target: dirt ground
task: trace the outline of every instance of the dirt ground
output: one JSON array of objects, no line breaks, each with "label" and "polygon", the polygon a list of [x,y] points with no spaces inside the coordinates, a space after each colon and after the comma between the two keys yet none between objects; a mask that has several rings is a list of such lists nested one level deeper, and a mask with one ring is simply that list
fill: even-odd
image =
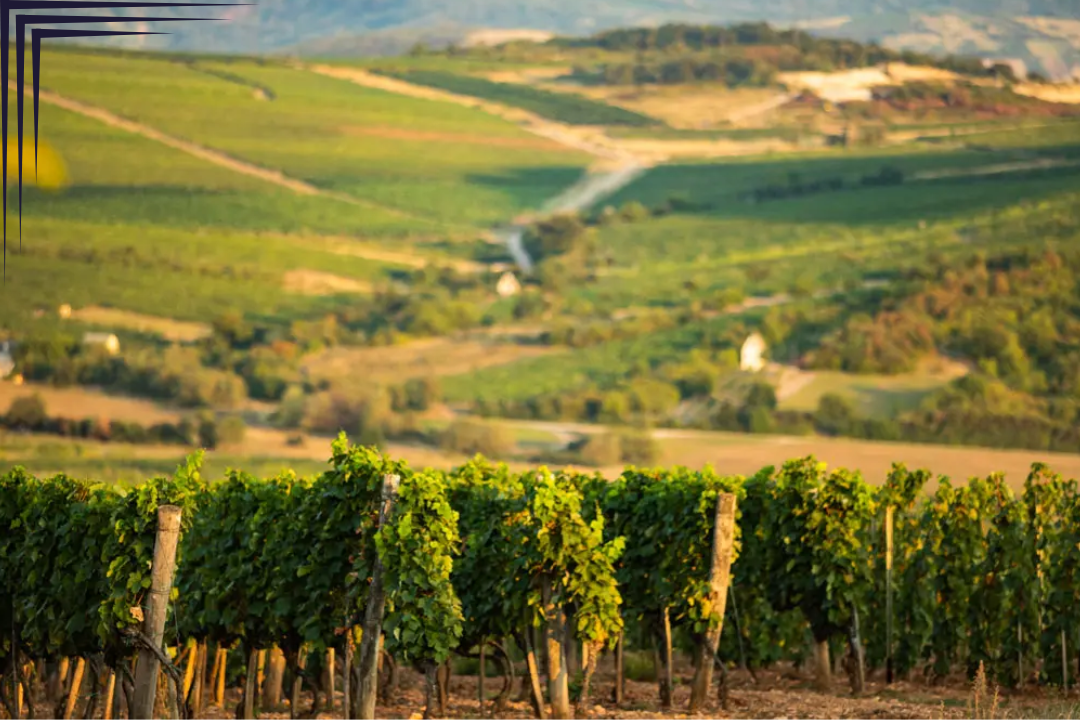
[{"label": "dirt ground", "polygon": [[204,323],[182,321],[111,308],[96,306],[91,306],[73,311],[72,318],[87,323],[112,328],[120,328],[158,335],[164,339],[179,342],[192,342],[208,336],[213,332],[210,326]]},{"label": "dirt ground", "polygon": [[363,378],[365,382],[381,380],[399,382],[412,377],[449,376],[502,365],[526,358],[552,354],[558,351],[544,346],[532,346],[467,339],[433,338],[385,347],[335,348],[318,353],[305,359],[303,364],[313,380],[346,378],[351,375]]},{"label": "dirt ground", "polygon": [[372,292],[372,286],[368,283],[357,281],[353,279],[323,272],[305,269],[299,269],[286,272],[283,278],[285,290],[290,293],[321,296],[342,293],[367,293]]},{"label": "dirt ground", "polygon": [[[746,672],[729,670],[728,709],[721,708],[717,697],[718,681],[714,675],[713,693],[706,710],[694,716],[687,715],[691,669],[682,667],[677,677],[673,708],[665,710],[659,707],[657,686],[652,682],[626,681],[626,700],[618,707],[612,702],[613,676],[610,667],[602,667],[593,682],[592,702],[574,717],[635,719],[704,717],[721,718],[892,718],[938,720],[971,717],[972,690],[963,677],[958,677],[942,686],[932,687],[921,681],[896,682],[887,686],[881,672],[869,676],[865,693],[854,698],[847,689],[846,678],[836,678],[836,688],[827,694],[813,689],[809,670],[796,671],[789,669],[759,672],[756,684]],[[1023,694],[1002,694],[994,717],[1005,718],[1070,716],[1077,700],[1031,689]],[[477,675],[452,677],[446,718],[492,717],[492,702],[502,685],[502,678],[489,677],[485,685],[487,701],[482,712],[477,705]],[[420,719],[424,708],[423,682],[420,674],[404,669],[395,698],[377,707],[376,718]],[[535,717],[528,702],[516,702],[521,678],[515,683],[507,709],[493,717],[524,719]],[[209,707],[199,717],[220,719],[236,717],[233,712],[240,699],[238,688],[227,693],[226,708]],[[288,704],[259,714],[264,718],[288,718]],[[333,713],[321,712],[317,718],[341,718],[341,695],[339,687]],[[307,692],[300,703],[304,712],[311,708],[311,694]]]}]

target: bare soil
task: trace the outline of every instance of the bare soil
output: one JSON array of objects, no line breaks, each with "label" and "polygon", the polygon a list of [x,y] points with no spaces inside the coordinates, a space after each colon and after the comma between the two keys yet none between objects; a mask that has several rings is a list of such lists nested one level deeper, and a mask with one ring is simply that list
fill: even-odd
[{"label": "bare soil", "polygon": [[285,273],[283,280],[285,291],[296,294],[322,296],[343,293],[368,293],[372,291],[371,284],[345,277],[323,272],[305,269],[297,269]]},{"label": "bare soil", "polygon": [[[917,680],[886,685],[880,673],[868,680],[866,692],[854,698],[847,689],[846,678],[835,678],[836,686],[831,693],[814,691],[809,670],[796,671],[788,668],[757,673],[759,682],[755,683],[745,671],[729,670],[729,695],[726,709],[720,705],[715,674],[713,692],[705,711],[692,716],[687,713],[691,672],[688,667],[679,667],[672,707],[666,710],[659,705],[656,683],[627,680],[625,701],[617,707],[612,701],[614,674],[604,666],[594,678],[591,701],[574,717],[639,719],[707,717],[714,718],[888,718],[937,720],[970,717],[967,707],[971,693],[962,677],[933,688]],[[484,685],[488,700],[482,710],[477,701],[477,676],[452,676],[447,711],[434,717],[459,718],[499,717],[526,720],[535,716],[528,702],[516,702],[521,681],[519,675],[505,710],[492,716],[492,702],[502,685],[502,678],[489,677]],[[398,689],[389,702],[377,705],[376,717],[420,720],[425,702],[422,676],[408,668],[402,671]],[[1031,695],[1003,698],[1001,717],[1016,717],[1028,708],[1046,706],[1050,699]],[[235,717],[234,710],[240,699],[239,689],[227,692],[226,708],[209,707],[199,716],[216,720]],[[339,686],[334,711],[317,714],[318,719],[342,718],[342,697]],[[288,718],[288,703],[259,714],[264,718]],[[301,700],[301,712],[311,709],[312,695],[306,692]]]},{"label": "bare soil", "polygon": [[72,318],[93,325],[130,330],[157,335],[167,340],[178,342],[192,342],[206,337],[213,332],[208,324],[182,321],[100,306],[90,306],[73,311]]},{"label": "bare soil", "polygon": [[430,132],[397,127],[373,126],[366,127],[356,126],[346,126],[343,131],[350,134],[357,134],[395,140],[429,142],[442,142],[458,144],[503,147],[525,149],[536,149],[556,152],[566,149],[555,142],[540,138],[529,138],[497,137],[459,133]]},{"label": "bare soil", "polygon": [[550,354],[556,351],[544,346],[532,346],[467,339],[436,338],[415,341],[400,345],[371,348],[336,348],[321,352],[305,359],[304,366],[315,381],[324,378],[334,380],[350,376],[361,378],[365,381],[391,380],[398,382],[415,377],[456,375],[506,364],[525,358]]}]

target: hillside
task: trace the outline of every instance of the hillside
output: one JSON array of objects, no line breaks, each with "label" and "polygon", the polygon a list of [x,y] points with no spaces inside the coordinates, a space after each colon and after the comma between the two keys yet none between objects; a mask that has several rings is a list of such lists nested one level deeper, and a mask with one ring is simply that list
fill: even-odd
[{"label": "hillside", "polygon": [[[24,244],[10,250],[8,281],[21,300],[0,307],[0,339],[15,340],[14,364],[25,385],[4,382],[0,412],[22,400],[12,427],[29,413],[39,434],[113,457],[115,444],[156,460],[195,444],[222,445],[238,455],[303,459],[340,428],[440,464],[478,451],[521,462],[583,460],[582,427],[672,424],[743,433],[831,433],[811,416],[825,395],[838,393],[854,402],[860,437],[891,438],[888,424],[969,371],[955,364],[920,363],[895,375],[793,367],[808,347],[787,347],[788,335],[815,337],[843,326],[876,289],[944,257],[961,264],[976,250],[1003,252],[1076,239],[1078,107],[1019,95],[998,69],[777,31],[759,24],[694,33],[684,28],[684,49],[707,62],[752,60],[770,77],[761,87],[705,77],[626,85],[579,81],[609,62],[652,63],[671,51],[665,27],[640,55],[625,51],[642,33],[621,31],[553,42],[338,62],[48,48],[43,60],[41,133],[67,164],[72,184],[58,193],[30,187],[24,199]],[[776,363],[758,378],[738,371],[738,347],[754,329],[769,333]],[[632,440],[651,457],[709,455],[677,435]],[[798,89],[815,77],[870,90],[862,99],[829,101]],[[115,332],[121,348],[113,354],[82,341],[85,331]],[[776,399],[757,391],[765,409],[746,406],[746,394],[764,383]],[[515,420],[580,423],[534,429]],[[1073,436],[1062,436],[1052,447],[1075,453]],[[503,416],[489,425],[467,415]],[[104,405],[101,393],[128,404]]]},{"label": "hillside", "polygon": [[[344,3],[327,0],[264,0],[255,7],[227,11],[231,22],[167,29],[171,36],[115,41],[129,47],[228,52],[262,52],[288,50],[308,55],[365,55],[401,52],[419,40],[434,43],[464,39],[471,30],[480,28],[531,29],[579,35],[627,25],[653,25],[665,22],[718,23],[766,21],[783,25],[799,25],[827,35],[882,42],[888,47],[934,53],[971,54],[1003,60],[1019,60],[1027,67],[1055,77],[1067,77],[1080,62],[1076,7],[1070,0],[1033,0],[1021,2],[966,0],[946,3],[935,0],[817,0],[795,3],[788,0],[739,1],[701,0],[692,3],[669,0],[613,0],[587,5],[559,0],[496,2],[492,0],[460,4],[421,0],[388,3],[366,0]],[[197,17],[199,11],[160,11]]]}]

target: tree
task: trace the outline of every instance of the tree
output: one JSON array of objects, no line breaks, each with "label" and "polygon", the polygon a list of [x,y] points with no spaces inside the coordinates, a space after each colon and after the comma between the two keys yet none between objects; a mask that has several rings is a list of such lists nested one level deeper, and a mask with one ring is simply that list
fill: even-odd
[{"label": "tree", "polygon": [[246,425],[241,417],[237,415],[231,415],[220,422],[218,429],[218,442],[223,445],[236,445],[242,443],[246,432]]},{"label": "tree", "polygon": [[472,419],[462,419],[454,422],[442,435],[441,442],[444,448],[469,455],[479,454],[491,458],[505,457],[513,452],[515,445],[513,432],[504,425]]},{"label": "tree", "polygon": [[815,425],[820,432],[833,436],[845,435],[850,432],[855,416],[854,410],[848,401],[838,395],[830,393],[824,395],[820,398],[815,418]]},{"label": "tree", "polygon": [[421,411],[427,410],[441,400],[441,386],[437,377],[430,376],[423,378],[415,378],[407,381],[404,388],[407,408],[412,410]]},{"label": "tree", "polygon": [[660,448],[654,437],[648,431],[638,433],[624,433],[620,438],[622,461],[629,464],[641,466],[655,464],[660,456]]},{"label": "tree", "polygon": [[41,427],[47,420],[46,404],[40,394],[36,393],[34,395],[21,397],[12,401],[5,418],[9,427],[20,429],[35,430]]},{"label": "tree", "polygon": [[620,438],[610,433],[604,433],[590,436],[581,450],[581,457],[583,462],[594,467],[604,467],[618,464],[622,458],[622,445]]},{"label": "tree", "polygon": [[198,436],[199,444],[205,449],[211,450],[216,449],[220,441],[220,437],[217,422],[212,416],[207,415],[200,419],[198,427]]}]

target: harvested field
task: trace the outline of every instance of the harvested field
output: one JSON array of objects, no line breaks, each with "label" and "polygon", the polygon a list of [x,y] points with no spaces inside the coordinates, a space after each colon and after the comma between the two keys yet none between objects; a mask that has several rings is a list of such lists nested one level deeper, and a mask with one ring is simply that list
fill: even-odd
[{"label": "harvested field", "polygon": [[495,46],[511,42],[522,41],[542,43],[554,37],[553,33],[538,30],[526,29],[506,29],[493,28],[470,32],[463,42],[464,47]]},{"label": "harvested field", "polygon": [[619,107],[656,118],[677,129],[697,129],[708,128],[728,121],[734,115],[739,115],[742,110],[762,105],[777,95],[776,90],[762,89],[749,89],[731,90],[721,86],[696,86],[652,87],[641,89],[621,87],[587,87],[549,83],[543,85],[544,89],[575,93]]},{"label": "harvested field", "polygon": [[312,356],[306,360],[304,366],[313,380],[354,378],[369,381],[400,382],[410,377],[449,376],[510,363],[522,359],[558,352],[547,347],[469,340],[439,338],[412,342],[403,345],[375,348],[335,348]]},{"label": "harvested field", "polygon": [[1069,104],[1080,104],[1080,85],[1065,84],[1049,85],[1029,83],[1016,85],[1013,89],[1018,94],[1038,99],[1047,102]]},{"label": "harvested field", "polygon": [[769,465],[779,465],[788,460],[813,455],[830,466],[859,470],[870,483],[877,484],[883,481],[894,462],[903,462],[910,468],[925,468],[938,475],[945,475],[955,479],[966,479],[972,476],[984,477],[995,472],[1003,472],[1014,489],[1021,488],[1033,462],[1045,462],[1055,471],[1067,477],[1080,478],[1080,455],[1063,454],[1029,450],[1001,450],[971,447],[957,447],[878,442],[816,437],[755,436],[751,435],[670,430],[659,430],[654,433],[661,441],[662,454],[658,465],[684,465],[695,468],[710,464],[720,473],[750,475]]},{"label": "harvested field", "polygon": [[287,292],[298,294],[319,296],[346,293],[367,293],[372,291],[371,284],[328,273],[304,269],[289,271],[284,275],[283,282],[284,287]]},{"label": "harvested field", "polygon": [[422,142],[439,142],[458,145],[475,145],[514,148],[535,149],[553,152],[571,152],[568,148],[548,139],[538,137],[532,138],[496,137],[455,133],[428,132],[394,127],[376,126],[348,126],[341,129],[347,134],[363,135],[391,140]]},{"label": "harvested field", "polygon": [[128,311],[98,306],[91,306],[73,311],[72,318],[85,323],[116,329],[121,329],[156,335],[173,342],[193,342],[208,336],[213,332],[206,323],[185,322]]},{"label": "harvested field", "polygon": [[[423,268],[428,266],[451,267],[460,272],[469,273],[486,271],[491,267],[481,263],[445,256],[428,255],[410,251],[407,244],[404,250],[392,250],[349,237],[290,235],[275,235],[272,237],[287,238],[306,248],[316,248],[323,251],[335,254],[362,258],[389,265],[417,268]],[[411,241],[419,245],[436,239],[415,238]]]},{"label": "harvested field", "polygon": [[164,407],[147,400],[107,395],[98,390],[87,388],[57,388],[41,385],[26,384],[19,386],[9,382],[0,382],[0,407],[5,412],[14,399],[39,394],[44,401],[48,415],[79,419],[92,417],[129,422],[133,421],[146,425],[178,421],[182,415],[180,411]]}]

